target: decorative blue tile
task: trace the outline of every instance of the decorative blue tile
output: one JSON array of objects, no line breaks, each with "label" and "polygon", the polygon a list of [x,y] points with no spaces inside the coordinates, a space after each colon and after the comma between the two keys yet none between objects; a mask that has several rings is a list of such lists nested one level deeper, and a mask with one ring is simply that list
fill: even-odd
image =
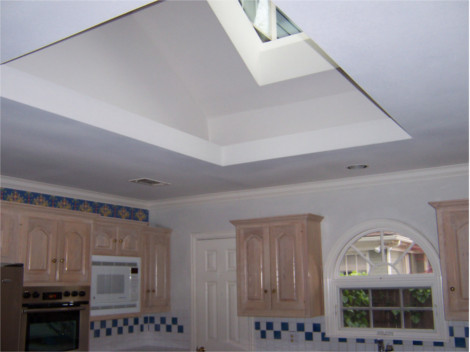
[{"label": "decorative blue tile", "polygon": [[182,325],[178,325],[177,330],[178,333],[184,333],[184,327]]},{"label": "decorative blue tile", "polygon": [[100,330],[98,329],[96,330],[94,330],[94,336],[95,338],[99,338],[100,336]]},{"label": "decorative blue tile", "polygon": [[455,342],[455,347],[458,348],[467,348],[467,346],[466,341],[464,337],[456,337],[454,338]]},{"label": "decorative blue tile", "polygon": [[139,325],[139,318],[138,317],[134,317],[133,322],[134,325]]},{"label": "decorative blue tile", "polygon": [[254,325],[255,326],[255,330],[260,330],[261,326],[261,323],[258,321],[256,321]]},{"label": "decorative blue tile", "polygon": [[438,347],[444,347],[444,342],[436,341],[434,343],[433,341],[433,346]]},{"label": "decorative blue tile", "polygon": [[100,323],[100,328],[106,328],[106,320],[101,320]]},{"label": "decorative blue tile", "polygon": [[123,320],[123,324],[124,326],[128,326],[129,324],[129,319],[128,318],[124,318]]},{"label": "decorative blue tile", "polygon": [[154,331],[161,331],[161,325],[159,324],[154,324]]},{"label": "decorative blue tile", "polygon": [[297,327],[296,331],[299,332],[304,332],[305,330],[305,324],[303,323],[297,323]]},{"label": "decorative blue tile", "polygon": [[274,339],[281,339],[281,331],[274,331]]},{"label": "decorative blue tile", "polygon": [[261,330],[260,333],[260,338],[262,339],[266,339],[266,332],[265,330]]},{"label": "decorative blue tile", "polygon": [[112,334],[112,328],[106,328],[106,336],[111,336]]},{"label": "decorative blue tile", "polygon": [[365,339],[363,338],[356,338],[356,343],[365,343]]},{"label": "decorative blue tile", "polygon": [[117,319],[113,319],[112,322],[112,327],[117,327],[118,325],[118,320]]},{"label": "decorative blue tile", "polygon": [[123,327],[118,327],[117,329],[117,333],[120,335],[124,334],[123,333]]},{"label": "decorative blue tile", "polygon": [[343,343],[347,343],[347,338],[338,338],[338,342]]},{"label": "decorative blue tile", "polygon": [[465,337],[468,338],[469,336],[469,327],[465,327],[464,329]]},{"label": "decorative blue tile", "polygon": [[171,323],[174,325],[178,325],[178,318],[174,317],[171,318]]},{"label": "decorative blue tile", "polygon": [[160,317],[160,324],[166,324],[166,317]]},{"label": "decorative blue tile", "polygon": [[422,346],[423,345],[423,341],[419,341],[415,340],[413,341],[413,345],[418,346]]},{"label": "decorative blue tile", "polygon": [[266,322],[266,330],[273,330],[273,322]]},{"label": "decorative blue tile", "polygon": [[328,342],[330,341],[329,336],[328,338],[324,332],[322,332],[321,335],[321,340],[324,342]]},{"label": "decorative blue tile", "polygon": [[454,328],[451,326],[449,326],[449,335],[450,337],[454,337]]},{"label": "decorative blue tile", "polygon": [[311,332],[305,332],[305,340],[308,341],[313,341],[313,333]]},{"label": "decorative blue tile", "polygon": [[149,322],[149,317],[148,316],[144,316],[144,324],[148,324]]},{"label": "decorative blue tile", "polygon": [[90,330],[93,330],[94,328],[94,321],[90,322]]},{"label": "decorative blue tile", "polygon": [[133,333],[134,331],[134,327],[135,326],[131,325],[129,326],[128,327],[128,333]]},{"label": "decorative blue tile", "polygon": [[143,332],[144,330],[144,326],[142,323],[140,326],[140,331]]},{"label": "decorative blue tile", "polygon": [[289,324],[286,322],[281,322],[281,330],[284,331],[288,331],[289,329]]},{"label": "decorative blue tile", "polygon": [[150,316],[149,318],[149,322],[150,324],[154,324],[155,322],[155,317],[154,316]]},{"label": "decorative blue tile", "polygon": [[393,344],[396,345],[403,345],[403,341],[401,340],[393,340]]},{"label": "decorative blue tile", "polygon": [[172,332],[172,325],[166,325],[166,332]]},{"label": "decorative blue tile", "polygon": [[313,325],[313,332],[321,332],[321,324],[315,323]]}]

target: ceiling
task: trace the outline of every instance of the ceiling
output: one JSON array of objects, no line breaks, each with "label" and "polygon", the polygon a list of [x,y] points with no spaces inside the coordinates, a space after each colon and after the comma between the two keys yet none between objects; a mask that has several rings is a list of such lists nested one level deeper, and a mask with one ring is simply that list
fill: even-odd
[{"label": "ceiling", "polygon": [[[468,163],[468,3],[461,1],[405,2],[385,1],[275,1],[278,6],[342,69],[334,69],[260,86],[256,82],[208,2],[202,1],[164,1],[152,4],[37,51],[43,44],[28,48],[2,43],[2,62],[23,53],[34,52],[2,64],[1,175],[143,201],[151,201],[213,193],[275,186]],[[2,33],[15,33],[19,44],[34,36],[30,29],[25,29],[25,16],[10,16],[17,20],[2,24]],[[141,176],[168,182],[170,186],[152,187],[127,182]],[[369,168],[353,171],[345,168],[353,164],[368,164]],[[16,9],[2,5],[2,17]],[[377,121],[386,127],[370,128]]]}]

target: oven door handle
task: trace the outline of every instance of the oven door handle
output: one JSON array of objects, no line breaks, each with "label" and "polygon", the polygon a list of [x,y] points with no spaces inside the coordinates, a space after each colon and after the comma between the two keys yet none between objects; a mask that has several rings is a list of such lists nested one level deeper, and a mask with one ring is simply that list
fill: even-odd
[{"label": "oven door handle", "polygon": [[79,307],[68,307],[48,308],[30,308],[32,309],[27,308],[23,309],[23,313],[35,313],[39,312],[44,313],[52,312],[69,311],[73,311],[86,310],[86,307],[82,306],[77,306]]}]

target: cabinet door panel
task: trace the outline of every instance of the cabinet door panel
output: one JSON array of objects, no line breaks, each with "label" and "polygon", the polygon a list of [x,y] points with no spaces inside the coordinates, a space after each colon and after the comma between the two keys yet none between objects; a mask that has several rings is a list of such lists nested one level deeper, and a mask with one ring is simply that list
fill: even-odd
[{"label": "cabinet door panel", "polygon": [[51,219],[35,217],[26,217],[24,227],[25,233],[23,238],[25,238],[24,277],[24,282],[47,282],[54,281],[57,264],[56,249],[57,221]]},{"label": "cabinet door panel", "polygon": [[0,234],[1,250],[1,262],[6,263],[17,263],[21,261],[20,254],[20,232],[19,215],[13,211],[10,211],[6,209],[1,209],[1,230]]},{"label": "cabinet door panel", "polygon": [[97,255],[115,255],[117,248],[117,226],[113,224],[104,224],[97,221],[93,224],[92,243],[92,254]]},{"label": "cabinet door panel", "polygon": [[140,231],[140,227],[122,226],[118,226],[118,246],[117,255],[126,256],[141,256],[142,250],[142,243]]},{"label": "cabinet door panel", "polygon": [[269,310],[271,305],[270,298],[271,293],[269,283],[270,268],[269,255],[269,242],[266,227],[262,226],[255,226],[253,227],[240,229],[237,237],[237,248],[238,310],[239,315],[250,315],[264,311]]},{"label": "cabinet door panel", "polygon": [[270,230],[271,268],[272,306],[272,310],[305,310],[304,290],[302,253],[302,236],[300,224],[296,223],[289,224],[271,225]]},{"label": "cabinet door panel", "polygon": [[171,307],[170,292],[170,234],[166,231],[161,231],[157,229],[148,228],[143,235],[146,237],[146,249],[144,259],[144,271],[142,287],[144,307],[145,312],[160,312],[169,311]]},{"label": "cabinet door panel", "polygon": [[468,295],[469,285],[469,225],[468,200],[458,200],[454,201],[449,201],[430,203],[436,209],[439,234],[439,252],[440,256],[443,281],[443,288],[446,320],[461,320],[468,321],[468,315],[469,299]]},{"label": "cabinet door panel", "polygon": [[78,282],[87,283],[89,280],[90,244],[89,246],[91,226],[89,223],[82,222],[77,220],[78,221],[62,221],[59,225],[59,244],[58,248],[59,258],[59,265],[57,273],[57,280],[64,282]]}]

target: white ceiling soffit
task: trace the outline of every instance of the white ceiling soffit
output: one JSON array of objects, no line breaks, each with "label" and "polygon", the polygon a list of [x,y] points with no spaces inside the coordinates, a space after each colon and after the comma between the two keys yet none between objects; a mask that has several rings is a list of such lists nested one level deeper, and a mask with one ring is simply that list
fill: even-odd
[{"label": "white ceiling soffit", "polygon": [[[188,46],[217,29],[210,16],[214,16],[206,2],[166,1],[148,7],[24,57],[1,66],[2,84],[1,96],[6,98],[84,123],[214,164],[224,166],[402,140],[411,138],[394,121],[318,53],[313,54],[323,61],[322,72],[262,86],[251,83],[249,77],[237,66],[226,67],[228,62],[214,61],[213,52],[226,44],[217,42],[206,44],[206,50],[171,51],[180,48],[169,45],[168,38],[188,41]],[[206,31],[202,25],[195,34],[184,28],[185,23],[173,23],[171,19],[189,9],[200,11],[204,24],[212,20]],[[239,79],[245,88],[234,96],[229,84],[219,86],[220,76],[206,69],[195,69],[204,65],[217,70],[226,69],[226,79]],[[281,71],[285,79],[290,67],[297,64],[277,63],[260,76],[267,80],[268,72]],[[130,48],[131,42],[139,59],[138,66]],[[244,15],[237,0],[227,0],[222,3],[235,3]],[[282,38],[275,46],[290,42],[289,38]],[[181,103],[167,106],[176,96]],[[212,89],[204,90],[199,87],[221,87],[216,90]],[[214,33],[217,40],[225,40],[223,36]],[[245,21],[248,28],[256,35],[250,23]],[[224,101],[223,108],[216,105],[217,101]],[[164,75],[166,80],[154,81]],[[276,92],[272,97],[265,92]],[[245,103],[254,101],[251,107]],[[129,88],[133,89],[131,97]]]},{"label": "white ceiling soffit", "polygon": [[[0,58],[2,63],[9,61],[64,39],[116,17],[151,3],[156,0],[122,0],[118,1],[100,0],[87,1],[67,0],[56,1],[28,0],[1,0],[1,45]],[[14,31],[8,30],[14,28]]]}]

